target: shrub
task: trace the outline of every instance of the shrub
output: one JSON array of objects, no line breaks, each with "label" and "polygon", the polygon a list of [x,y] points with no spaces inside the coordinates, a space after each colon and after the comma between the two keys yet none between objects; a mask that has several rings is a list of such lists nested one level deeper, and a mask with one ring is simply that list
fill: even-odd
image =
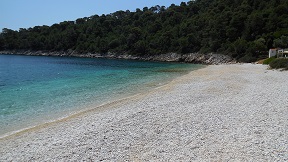
[{"label": "shrub", "polygon": [[279,68],[283,69],[288,70],[288,59],[282,58],[280,59],[276,59],[272,60],[269,64],[270,67],[274,69],[281,69]]},{"label": "shrub", "polygon": [[276,59],[276,57],[274,56],[269,58],[268,58],[264,60],[263,64],[269,65],[268,64],[272,61]]}]

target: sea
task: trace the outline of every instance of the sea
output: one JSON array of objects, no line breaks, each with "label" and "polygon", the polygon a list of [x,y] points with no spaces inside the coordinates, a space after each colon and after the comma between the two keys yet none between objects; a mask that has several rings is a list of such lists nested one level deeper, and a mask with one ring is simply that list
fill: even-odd
[{"label": "sea", "polygon": [[146,92],[166,84],[173,79],[189,72],[203,67],[203,65],[178,63],[156,62],[94,58],[59,57],[12,55],[0,55],[0,137],[6,136],[22,130],[40,125],[46,123],[58,120],[64,117],[90,109],[97,109],[98,106],[130,96]]}]

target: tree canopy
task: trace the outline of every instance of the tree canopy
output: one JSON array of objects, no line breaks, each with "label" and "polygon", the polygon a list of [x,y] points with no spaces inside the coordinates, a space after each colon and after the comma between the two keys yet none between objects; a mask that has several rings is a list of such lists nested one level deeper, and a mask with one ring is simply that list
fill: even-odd
[{"label": "tree canopy", "polygon": [[145,7],[142,9],[137,8],[134,12],[128,10],[124,11],[117,11],[113,13],[105,15],[95,15],[88,17],[80,18],[74,21],[66,21],[55,24],[51,26],[37,26],[26,29],[21,28],[17,31],[5,28],[2,31],[0,35],[0,50],[42,50],[57,51],[74,50],[80,53],[125,53],[133,55],[155,55],[172,52],[181,53],[190,53],[197,52],[206,53],[215,52],[230,55],[238,60],[246,62],[253,61],[262,57],[269,48],[277,46],[281,47],[288,46],[288,0],[195,0],[194,1],[184,2],[178,5],[172,4],[168,7],[162,6]]}]

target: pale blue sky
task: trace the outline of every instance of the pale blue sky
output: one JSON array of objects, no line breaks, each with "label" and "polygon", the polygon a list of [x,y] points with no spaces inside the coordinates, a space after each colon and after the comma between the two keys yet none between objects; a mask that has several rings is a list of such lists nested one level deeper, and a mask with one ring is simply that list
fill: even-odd
[{"label": "pale blue sky", "polygon": [[116,11],[121,10],[125,11],[128,10],[133,11],[137,8],[143,9],[143,7],[151,7],[157,5],[169,7],[173,3],[179,6],[182,1],[187,2],[189,0],[0,0],[0,33],[3,28],[7,28],[17,30],[20,28],[27,28],[36,26],[49,25],[49,26],[63,21],[69,20],[73,21],[78,18],[87,17],[97,14],[99,15],[112,13]]}]

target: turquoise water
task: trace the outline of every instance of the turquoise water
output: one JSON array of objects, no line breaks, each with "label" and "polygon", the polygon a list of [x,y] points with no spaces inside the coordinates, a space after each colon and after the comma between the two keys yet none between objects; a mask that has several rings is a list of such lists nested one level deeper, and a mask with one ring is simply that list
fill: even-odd
[{"label": "turquoise water", "polygon": [[191,70],[201,68],[201,65],[184,64],[151,62],[124,60],[77,58],[53,57],[10,55],[0,55],[0,136],[5,134],[41,124],[47,122],[52,121],[75,112],[82,111],[86,108],[93,107],[115,100],[142,92],[162,85],[176,77],[185,74]]}]

